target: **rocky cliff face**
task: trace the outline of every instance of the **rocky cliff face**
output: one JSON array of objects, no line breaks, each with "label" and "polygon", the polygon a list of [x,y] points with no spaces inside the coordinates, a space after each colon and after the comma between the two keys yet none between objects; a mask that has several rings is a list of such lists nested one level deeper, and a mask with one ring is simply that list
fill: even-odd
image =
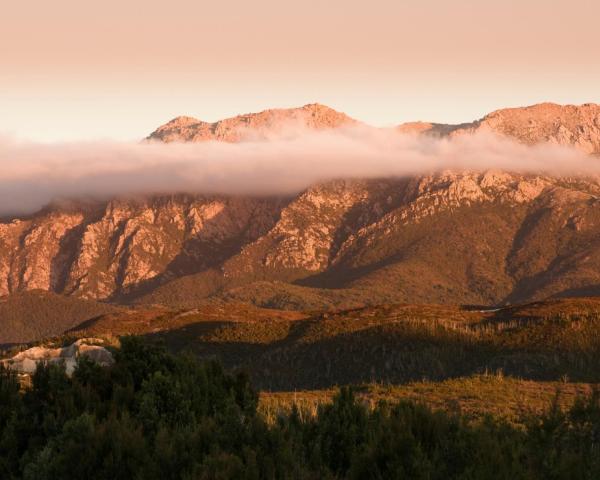
[{"label": "rocky cliff face", "polygon": [[[600,187],[595,179],[577,180],[495,171],[473,172],[444,172],[405,179],[341,180],[313,186],[293,198],[248,198],[177,195],[115,200],[94,204],[53,205],[30,217],[0,221],[0,295],[36,289],[95,299],[135,298],[156,291],[161,302],[187,294],[187,288],[229,298],[249,299],[248,290],[258,282],[262,304],[295,296],[294,305],[302,305],[301,295],[338,296],[360,302],[396,301],[496,303],[572,293],[600,294]],[[591,104],[579,107],[545,104],[532,107],[497,111],[474,123],[458,126],[418,124],[402,126],[401,131],[443,135],[458,135],[486,129],[529,143],[548,142],[570,145],[589,153],[600,153],[600,107]],[[332,128],[354,122],[349,117],[319,105],[308,105],[299,109],[267,111],[210,124],[181,116],[157,130],[148,138],[165,141],[238,141],[250,134],[265,138],[291,121],[311,129]]]},{"label": "rocky cliff face", "polygon": [[255,199],[179,196],[168,196],[148,199],[119,199],[84,209],[71,208],[66,211],[49,209],[30,218],[0,224],[0,253],[3,259],[0,270],[0,295],[23,290],[40,289],[92,298],[110,298],[129,289],[157,279],[192,273],[217,265],[240,249],[243,245],[260,237],[270,230],[279,213],[281,201],[276,199]]}]

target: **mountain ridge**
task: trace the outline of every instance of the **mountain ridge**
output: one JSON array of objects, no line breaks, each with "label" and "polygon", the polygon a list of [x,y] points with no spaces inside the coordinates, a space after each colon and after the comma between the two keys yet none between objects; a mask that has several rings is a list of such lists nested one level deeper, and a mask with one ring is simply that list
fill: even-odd
[{"label": "mountain ridge", "polygon": [[[34,214],[0,222],[0,295],[38,289],[77,297],[122,302],[163,303],[188,307],[217,300],[252,302],[258,305],[298,309],[396,302],[499,304],[573,294],[600,295],[600,186],[597,179],[561,177],[483,169],[479,171],[450,171],[399,178],[336,180],[310,186],[299,194],[277,197],[171,194],[132,199],[120,198],[94,203],[57,203]],[[594,155],[600,138],[600,105],[565,106],[542,104],[520,109],[500,109],[471,124],[437,126],[434,135],[457,136],[488,128],[524,143],[548,142],[568,145]],[[156,141],[242,141],[238,128],[241,123],[257,129],[257,138],[268,138],[290,119],[312,129],[337,128],[357,121],[322,105],[311,104],[301,108],[268,110],[210,124],[186,117],[156,130],[163,133],[149,136]],[[428,124],[416,124],[416,133],[428,134]]]},{"label": "mountain ridge", "polygon": [[244,114],[210,123],[186,116],[179,116],[159,127],[145,139],[150,140],[155,140],[169,143],[174,141],[183,142],[214,141],[237,142],[249,136],[253,138],[264,138],[280,132],[283,127],[300,127],[312,129],[335,128],[346,125],[351,125],[360,123],[345,114],[324,105],[313,103],[297,108],[289,108],[269,109],[256,113]]},{"label": "mountain ridge", "polygon": [[[456,124],[449,124],[420,121],[403,123],[391,128],[401,133],[424,134],[442,137],[474,133],[480,131],[488,131],[513,138],[527,144],[545,142],[573,146],[586,153],[596,154],[600,153],[600,105],[592,103],[578,105],[544,102],[523,107],[514,107],[498,109],[477,120]],[[248,138],[267,138],[280,132],[282,126],[296,125],[316,130],[354,125],[367,125],[327,106],[318,103],[314,103],[295,108],[268,109],[257,113],[244,114],[214,122],[205,122],[192,117],[184,116],[177,117],[159,127],[146,138],[150,140],[169,142],[195,142],[212,140],[217,141],[235,142]]]}]

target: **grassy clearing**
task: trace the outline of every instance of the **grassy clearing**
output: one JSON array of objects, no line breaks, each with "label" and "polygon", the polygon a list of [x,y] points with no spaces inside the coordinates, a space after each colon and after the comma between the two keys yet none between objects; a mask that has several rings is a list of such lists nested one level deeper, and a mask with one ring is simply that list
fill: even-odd
[{"label": "grassy clearing", "polygon": [[[518,424],[529,415],[538,415],[548,410],[554,401],[563,409],[569,409],[578,397],[588,395],[597,385],[581,383],[557,382],[539,382],[508,377],[498,374],[488,374],[451,379],[440,382],[424,381],[392,386],[369,384],[357,386],[355,392],[360,401],[372,408],[380,401],[395,403],[401,400],[410,400],[418,403],[422,403],[435,410],[439,409],[453,413],[458,413],[471,420],[476,420],[486,415]],[[331,403],[339,388],[288,392],[272,392],[264,391],[260,393],[259,410],[270,423],[280,416],[289,414],[295,404],[303,416],[316,416],[319,405]]]}]

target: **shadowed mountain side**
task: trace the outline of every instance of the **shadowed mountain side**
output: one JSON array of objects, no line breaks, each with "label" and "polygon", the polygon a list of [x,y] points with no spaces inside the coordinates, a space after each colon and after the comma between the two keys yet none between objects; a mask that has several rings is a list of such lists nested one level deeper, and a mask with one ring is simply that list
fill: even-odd
[{"label": "shadowed mountain side", "polygon": [[[190,310],[173,310],[158,305],[72,315],[95,302],[65,298],[53,300],[44,292],[33,292],[24,295],[42,298],[33,300],[61,315],[61,323],[52,323],[50,329],[44,322],[45,316],[28,316],[29,328],[46,336],[66,335],[71,341],[75,338],[104,338],[112,341],[118,336],[135,334],[164,343],[171,350],[188,350],[204,358],[219,358],[227,368],[248,370],[261,389],[283,390],[327,388],[348,383],[403,383],[428,379],[433,381],[496,372],[531,380],[600,382],[600,298],[568,298],[494,309],[437,305],[384,305],[308,314],[298,312],[259,308],[247,304],[215,303]],[[41,308],[30,308],[20,295],[18,303],[33,313]],[[59,308],[62,304],[77,305],[80,310]]]},{"label": "shadowed mountain side", "polygon": [[62,296],[49,292],[37,290],[0,297],[0,345],[23,343],[35,341],[60,335],[67,330],[81,323],[109,313],[116,313],[123,314],[124,308],[94,301]]},{"label": "shadowed mountain side", "polygon": [[432,123],[419,121],[417,122],[410,122],[404,123],[396,127],[396,130],[401,133],[408,134],[423,134],[435,137],[444,137],[449,135],[456,131],[460,131],[474,127],[476,122],[457,124],[453,125],[449,124]]},{"label": "shadowed mountain side", "polygon": [[315,389],[350,383],[403,383],[422,379],[439,380],[488,372],[498,372],[526,379],[555,380],[566,378],[577,381],[600,382],[600,345],[598,333],[600,326],[600,299],[566,299],[507,308],[496,311],[466,310],[462,308],[430,305],[395,305],[361,308],[296,319],[285,318],[256,320],[251,315],[244,321],[201,319],[202,314],[187,319],[185,326],[146,333],[147,338],[163,342],[173,350],[190,350],[202,357],[220,359],[228,368],[248,370],[261,389],[274,390]]},{"label": "shadowed mountain side", "polygon": [[376,303],[376,299],[385,300],[384,296],[379,298],[376,292],[361,291],[357,289],[341,289],[311,288],[278,281],[258,281],[246,283],[239,279],[226,279],[219,271],[208,271],[200,274],[182,277],[157,288],[150,293],[134,300],[133,304],[137,305],[160,304],[169,306],[173,308],[190,309],[221,302],[232,303],[245,303],[265,308],[301,311],[316,311],[334,308],[344,308],[367,305],[370,300]]},{"label": "shadowed mountain side", "polygon": [[120,313],[108,314],[80,324],[70,329],[67,333],[78,337],[85,336],[107,336],[115,337],[127,335],[138,335],[178,329],[186,329],[192,325],[201,323],[209,325],[209,329],[224,323],[243,323],[254,322],[258,324],[273,322],[290,322],[301,319],[306,318],[306,315],[298,312],[259,308],[251,305],[231,303],[227,304],[217,302],[194,309],[188,310],[183,309],[177,310],[169,309],[159,305],[139,306]]}]

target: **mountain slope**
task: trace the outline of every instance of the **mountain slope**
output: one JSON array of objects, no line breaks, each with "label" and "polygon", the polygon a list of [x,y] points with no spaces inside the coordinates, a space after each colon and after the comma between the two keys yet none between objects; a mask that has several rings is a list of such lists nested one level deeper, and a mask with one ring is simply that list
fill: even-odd
[{"label": "mountain slope", "polygon": [[93,301],[61,296],[50,292],[35,290],[7,296],[0,297],[0,344],[24,343],[59,335],[67,330],[84,322],[109,313],[123,312],[123,308]]},{"label": "mountain slope", "polygon": [[474,125],[474,130],[488,130],[514,138],[526,144],[532,144],[544,142],[574,147],[586,153],[593,154],[600,154],[600,105],[592,104],[585,104],[580,106],[568,105],[563,106],[551,103],[545,103],[523,108],[515,108],[499,110],[488,115]]},{"label": "mountain slope", "polygon": [[[467,173],[447,173],[419,179],[384,182],[336,182],[311,189],[283,209],[279,220],[270,231],[227,260],[219,270],[178,279],[153,291],[143,302],[166,303],[190,307],[210,296],[233,300],[246,300],[263,306],[316,309],[326,305],[355,305],[393,302],[421,302],[495,304],[544,298],[548,296],[574,294],[596,294],[600,280],[600,232],[599,185],[538,176],[520,176],[497,172]],[[353,200],[345,205],[344,198]]]},{"label": "mountain slope", "polygon": [[436,136],[451,136],[469,134],[482,131],[488,131],[515,139],[526,144],[549,143],[567,146],[572,146],[588,154],[600,154],[600,105],[589,103],[581,105],[562,105],[551,103],[544,103],[525,107],[502,109],[493,112],[474,122],[456,125],[451,125],[421,122],[413,122],[400,125],[397,130],[404,133],[413,133],[428,134]]},{"label": "mountain slope", "polygon": [[[539,299],[551,296],[600,294],[600,186],[596,178],[564,178],[488,170],[440,172],[403,178],[339,180],[317,184],[287,198],[258,198],[209,195],[166,195],[143,198],[119,198],[104,202],[55,204],[31,216],[0,221],[0,295],[38,289],[86,298],[158,303],[187,308],[218,300],[251,302],[264,306],[308,310],[389,302],[420,302],[498,304]],[[443,135],[464,135],[487,129],[526,143],[549,142],[573,146],[587,152],[598,153],[600,107],[588,103],[579,107],[544,104],[525,108],[500,110],[468,125],[411,124],[400,130]],[[212,124],[182,118],[157,129],[149,138],[165,141],[237,141],[247,138],[265,138],[283,132],[290,124],[313,129],[333,128],[354,123],[350,117],[315,103],[298,109],[274,110],[240,116]]]},{"label": "mountain slope", "polygon": [[90,298],[110,298],[132,288],[139,288],[162,278],[194,273],[218,264],[234,253],[244,244],[261,236],[271,228],[279,213],[281,200],[175,195],[138,199],[117,199],[88,208],[76,205],[68,209],[58,207],[47,209],[31,217],[0,224],[0,295],[24,290],[41,289]]}]

